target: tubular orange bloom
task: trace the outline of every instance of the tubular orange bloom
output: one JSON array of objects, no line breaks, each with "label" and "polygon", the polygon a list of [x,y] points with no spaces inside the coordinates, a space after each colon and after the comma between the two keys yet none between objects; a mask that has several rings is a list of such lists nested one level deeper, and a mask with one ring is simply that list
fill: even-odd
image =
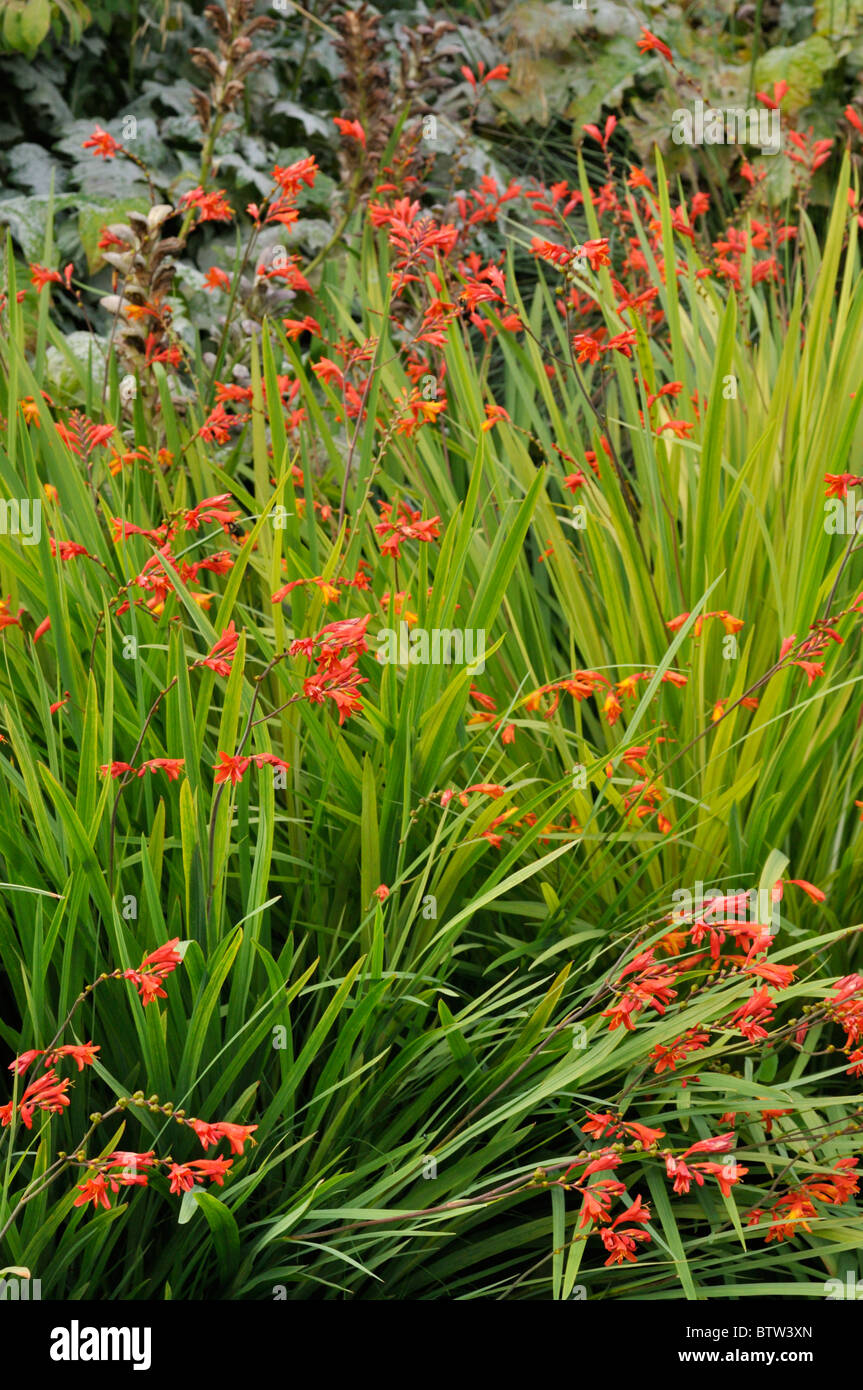
[{"label": "tubular orange bloom", "polygon": [[616,1133],[620,1126],[617,1117],[611,1112],[586,1112],[588,1119],[580,1125],[583,1131],[596,1139],[601,1139],[607,1131],[612,1134]]},{"label": "tubular orange bloom", "polygon": [[106,131],[96,124],[92,133],[82,145],[82,149],[91,149],[95,155],[104,159],[114,158],[117,152],[122,150],[122,146]]},{"label": "tubular orange bloom", "polygon": [[193,1170],[193,1182],[200,1182],[207,1178],[219,1186],[223,1186],[225,1177],[234,1163],[232,1158],[217,1158],[192,1160],[187,1169]]},{"label": "tubular orange bloom", "polygon": [[854,128],[858,133],[863,134],[863,122],[858,114],[851,105],[845,107],[844,114],[845,118]]},{"label": "tubular orange bloom", "polygon": [[603,266],[610,265],[609,244],[606,237],[586,240],[581,246],[581,254],[586,257],[592,270],[596,271]]},{"label": "tubular orange bloom", "polygon": [[722,1153],[730,1151],[734,1146],[737,1138],[732,1130],[722,1135],[698,1141],[684,1151],[683,1158],[696,1153]]},{"label": "tubular orange bloom", "polygon": [[785,883],[800,887],[814,903],[818,904],[826,900],[826,894],[814,885],[805,880],[787,879]]},{"label": "tubular orange bloom", "polygon": [[641,31],[641,36],[637,41],[637,46],[640,51],[645,54],[652,51],[656,51],[668,61],[672,61],[672,53],[669,47],[643,25]]},{"label": "tubular orange bloom", "polygon": [[184,759],[156,758],[143,762],[137,774],[140,779],[148,771],[155,775],[159,771],[164,771],[170,781],[178,780],[184,766]]},{"label": "tubular orange bloom", "polygon": [[667,1047],[658,1044],[649,1052],[650,1059],[656,1063],[654,1070],[658,1076],[664,1070],[676,1071],[676,1063],[685,1061],[688,1053],[702,1050],[709,1042],[709,1035],[705,1032],[690,1028],[684,1035],[673,1042]]},{"label": "tubular orange bloom", "polygon": [[805,671],[807,678],[807,686],[811,686],[814,680],[824,676],[824,667],[823,663],[812,662],[804,660],[798,660],[791,663]]},{"label": "tubular orange bloom", "polygon": [[210,221],[220,222],[232,220],[234,213],[227,201],[226,190],[222,189],[207,193],[199,186],[184,194],[181,198],[179,204],[180,209],[185,210],[195,208],[198,213],[198,225]]},{"label": "tubular orange bloom", "polygon": [[849,487],[853,488],[863,484],[863,480],[860,476],[848,473],[836,474],[825,473],[824,480],[826,485],[825,492],[825,498],[835,497],[841,499],[846,497]]},{"label": "tubular orange bloom", "polygon": [[356,140],[364,149],[366,146],[366,135],[362,125],[358,120],[350,120],[338,117],[333,117],[334,123],[342,136]]},{"label": "tubular orange bloom", "polygon": [[229,291],[231,286],[231,280],[227,273],[223,270],[215,266],[210,268],[204,278],[204,286],[210,291],[218,289]]},{"label": "tubular orange bloom", "polygon": [[485,409],[486,419],[481,426],[481,431],[488,431],[497,423],[503,420],[509,421],[510,417],[506,410],[501,406],[496,404],[486,404]]},{"label": "tubular orange bloom", "polygon": [[382,903],[388,898],[390,891],[388,887],[384,884],[380,884],[374,891],[373,895]]},{"label": "tubular orange bloom", "polygon": [[719,617],[727,634],[732,635],[737,633],[745,624],[745,620],[735,617],[724,610],[715,615]]},{"label": "tubular orange bloom", "polygon": [[196,1181],[202,1181],[195,1174],[190,1165],[179,1165],[173,1162],[169,1168],[170,1186],[170,1192],[176,1195],[191,1190]]},{"label": "tubular orange bloom", "polygon": [[69,1057],[77,1061],[78,1071],[82,1071],[85,1065],[91,1065],[96,1061],[95,1054],[102,1049],[90,1042],[83,1044],[69,1044],[60,1046],[47,1053],[44,1065],[47,1067],[64,1057]]},{"label": "tubular orange bloom", "polygon": [[732,1186],[741,1180],[749,1171],[748,1167],[740,1166],[735,1160],[727,1164],[708,1162],[701,1163],[696,1166],[703,1172],[716,1177],[722,1196],[730,1197]]},{"label": "tubular orange bloom", "polygon": [[750,997],[731,1017],[728,1022],[731,1027],[737,1026],[745,1038],[751,1043],[769,1036],[762,1024],[772,1021],[772,1015],[775,1005],[766,986],[755,991]]},{"label": "tubular orange bloom", "polygon": [[[28,1130],[32,1128],[34,1110],[42,1110],[52,1113],[62,1113],[63,1108],[69,1106],[70,1101],[66,1093],[70,1084],[68,1078],[59,1079],[53,1068],[33,1081],[26,1089],[18,1104],[18,1112],[23,1123]],[[0,1107],[0,1123],[4,1127],[12,1122],[12,1102],[7,1105]]]},{"label": "tubular orange bloom", "polygon": [[228,1140],[232,1153],[242,1156],[245,1142],[250,1141],[254,1146],[255,1142],[251,1137],[258,1125],[246,1126],[225,1122],[218,1122],[212,1128],[217,1131],[219,1136]]},{"label": "tubular orange bloom", "polygon": [[303,184],[309,187],[313,187],[319,169],[313,156],[306,156],[294,162],[290,165],[281,167],[276,165],[272,172],[273,179],[279,186],[283,194],[287,196],[296,194],[300,191]]},{"label": "tubular orange bloom", "polygon": [[224,677],[229,676],[238,643],[239,637],[235,630],[233,618],[228,626],[213,646],[207,657],[193,664],[197,666],[205,666]]},{"label": "tubular orange bloom", "polygon": [[[72,275],[74,267],[72,263],[67,264],[62,274],[57,270],[42,266],[35,263],[30,263],[29,268],[31,272],[31,281],[39,293],[49,283],[65,284],[66,288],[70,288]],[[110,431],[113,432],[113,425]]]},{"label": "tubular orange bloom", "polygon": [[249,757],[229,755],[219,751],[218,756],[221,761],[216,767],[215,776],[215,783],[217,784],[229,781],[234,785],[240,782],[251,761]]},{"label": "tubular orange bloom", "polygon": [[123,978],[133,981],[140,992],[142,1003],[145,1006],[159,997],[166,998],[166,993],[161,987],[163,981],[182,962],[182,956],[179,950],[179,938],[174,938],[146,956],[137,970],[130,969],[123,972]]},{"label": "tubular orange bloom", "polygon": [[787,966],[765,962],[761,962],[748,965],[743,968],[742,974],[755,975],[777,988],[786,988],[793,982],[798,966]]},{"label": "tubular orange bloom", "polygon": [[756,98],[769,109],[778,109],[779,106],[788,89],[788,83],[784,81],[778,81],[774,83],[772,98],[763,92],[756,92]]},{"label": "tubular orange bloom", "polygon": [[92,1169],[94,1176],[86,1180],[83,1184],[78,1186],[79,1195],[73,1202],[74,1207],[86,1206],[91,1200],[95,1208],[101,1206],[110,1211],[111,1206],[108,1194],[106,1180],[102,1174]]},{"label": "tubular orange bloom", "polygon": [[624,1122],[622,1127],[624,1131],[640,1142],[644,1147],[649,1148],[656,1144],[660,1138],[664,1137],[665,1132],[636,1122]]},{"label": "tubular orange bloom", "polygon": [[610,726],[613,726],[622,713],[622,706],[616,694],[613,691],[608,693],[603,703],[602,709]]},{"label": "tubular orange bloom", "polygon": [[251,759],[256,765],[259,770],[266,765],[271,765],[279,768],[286,772],[290,769],[290,764],[286,761],[271,753],[257,754],[251,755]]},{"label": "tubular orange bloom", "polygon": [[301,320],[286,319],[282,321],[286,336],[290,339],[296,339],[304,332],[308,332],[319,337],[322,336],[322,329],[316,319],[308,315]]},{"label": "tubular orange bloom", "polygon": [[200,1140],[205,1152],[210,1145],[216,1145],[222,1136],[219,1127],[199,1119],[195,1119],[189,1124]]},{"label": "tubular orange bloom", "polygon": [[116,761],[109,764],[101,766],[99,770],[101,775],[117,778],[128,773],[135,773],[136,769],[131,765],[120,761]]},{"label": "tubular orange bloom", "polygon": [[[624,1260],[631,1261],[636,1261],[637,1242],[648,1242],[652,1239],[649,1233],[635,1228],[617,1231],[613,1229],[614,1222],[610,1228],[601,1228],[598,1232],[608,1254],[605,1265],[622,1264]],[[642,1216],[642,1220],[647,1219],[646,1215]]]}]

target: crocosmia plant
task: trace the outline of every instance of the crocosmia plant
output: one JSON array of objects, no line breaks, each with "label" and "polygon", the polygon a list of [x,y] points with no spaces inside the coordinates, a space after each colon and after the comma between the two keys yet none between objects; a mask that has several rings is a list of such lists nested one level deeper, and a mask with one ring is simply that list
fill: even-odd
[{"label": "crocosmia plant", "polygon": [[0,1257],[57,1300],[813,1300],[857,1277],[863,1116],[863,353],[861,36],[854,19],[750,7],[667,11],[611,0],[600,23],[585,5],[389,9],[338,3],[74,4],[0,2],[3,80],[19,95],[0,137]]}]

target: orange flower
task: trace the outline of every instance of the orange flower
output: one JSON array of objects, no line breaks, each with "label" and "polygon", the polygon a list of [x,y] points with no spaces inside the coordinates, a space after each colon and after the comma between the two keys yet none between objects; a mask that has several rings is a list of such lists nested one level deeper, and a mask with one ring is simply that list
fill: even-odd
[{"label": "orange flower", "polygon": [[480,426],[482,431],[488,431],[497,423],[502,420],[510,421],[510,418],[507,412],[502,406],[494,404],[488,405],[485,406],[486,421]]},{"label": "orange flower", "polygon": [[217,267],[213,266],[208,270],[203,282],[205,287],[209,290],[221,289],[226,291],[230,290],[231,284],[230,278],[225,271]]},{"label": "orange flower", "polygon": [[[52,1068],[28,1086],[18,1104],[18,1113],[27,1130],[32,1129],[34,1111],[38,1109],[52,1113],[62,1113],[63,1108],[69,1106],[70,1102],[66,1092],[70,1084],[68,1077],[60,1080]],[[5,1126],[12,1122],[12,1102],[7,1105],[0,1107],[0,1125]]]},{"label": "orange flower", "polygon": [[234,756],[219,751],[220,765],[216,765],[215,776],[215,784],[223,783],[229,781],[234,785],[240,782],[250,764],[251,758],[238,755]]},{"label": "orange flower", "polygon": [[603,703],[603,711],[610,726],[614,725],[622,712],[622,706],[614,691],[608,693]]},{"label": "orange flower", "polygon": [[144,762],[138,771],[138,777],[143,777],[147,771],[154,774],[159,771],[165,771],[169,781],[177,781],[184,766],[184,759],[156,758]]},{"label": "orange flower", "polygon": [[118,151],[122,151],[122,146],[106,131],[96,124],[89,138],[82,145],[82,149],[92,149],[95,155],[104,159],[112,159]]},{"label": "orange flower", "polygon": [[233,618],[228,626],[214,645],[206,658],[194,663],[195,666],[204,666],[224,677],[229,675],[239,639],[235,629]]},{"label": "orange flower", "polygon": [[210,193],[205,193],[203,187],[199,186],[185,193],[180,200],[179,207],[184,210],[194,207],[198,212],[198,225],[210,221],[230,221],[233,216],[233,210],[227,202],[226,193],[224,189],[214,191]]},{"label": "orange flower", "polygon": [[132,980],[140,992],[142,1002],[145,1006],[159,997],[168,997],[161,987],[163,980],[183,961],[179,949],[179,938],[174,938],[146,956],[137,970],[130,969],[123,972],[123,978]]},{"label": "orange flower", "polygon": [[643,53],[655,51],[669,61],[673,61],[671,51],[666,44],[659,39],[647,27],[641,26],[641,36],[637,41],[637,47]]},{"label": "orange flower", "polygon": [[257,1125],[247,1126],[224,1122],[219,1122],[211,1127],[220,1137],[227,1138],[233,1154],[243,1155],[245,1141],[250,1141],[253,1145],[257,1142],[250,1137],[258,1127]]},{"label": "orange flower", "polygon": [[333,117],[334,123],[342,136],[356,140],[364,149],[366,146],[366,135],[363,127],[358,120],[350,120],[338,117]]},{"label": "orange flower", "polygon": [[35,263],[30,263],[29,268],[31,272],[31,281],[39,293],[49,283],[65,284],[68,290],[71,285],[71,280],[74,267],[72,263],[67,264],[62,274],[57,270],[41,266]]}]

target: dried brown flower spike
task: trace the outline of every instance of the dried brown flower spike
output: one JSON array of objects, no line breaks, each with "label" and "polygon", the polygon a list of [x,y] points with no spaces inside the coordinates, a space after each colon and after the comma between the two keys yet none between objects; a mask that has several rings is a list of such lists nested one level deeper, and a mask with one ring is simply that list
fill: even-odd
[{"label": "dried brown flower spike", "polygon": [[388,68],[383,60],[384,54],[383,44],[378,31],[380,19],[364,1],[357,9],[346,11],[335,18],[334,23],[340,34],[334,45],[344,66],[340,81],[344,104],[343,114],[346,119],[359,121],[366,135],[365,149],[354,141],[343,142],[341,157],[345,176],[348,180],[361,171],[360,192],[365,192],[370,187],[395,124],[394,98]]},{"label": "dried brown flower spike", "polygon": [[196,47],[190,49],[191,60],[211,77],[209,93],[195,88],[192,100],[202,131],[206,135],[236,106],[243,94],[246,79],[252,70],[269,63],[270,57],[262,51],[254,49],[252,39],[254,34],[275,28],[275,21],[269,16],[254,16],[254,0],[228,0],[224,6],[214,3],[207,5],[204,14],[217,39],[217,54],[206,48]]}]

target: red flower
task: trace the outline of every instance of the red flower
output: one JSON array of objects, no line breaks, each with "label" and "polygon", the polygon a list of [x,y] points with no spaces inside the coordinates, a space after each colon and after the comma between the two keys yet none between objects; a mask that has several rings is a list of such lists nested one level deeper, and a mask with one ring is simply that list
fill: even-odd
[{"label": "red flower", "polygon": [[299,192],[303,184],[313,187],[319,169],[313,156],[307,156],[285,167],[274,166],[272,177],[285,195],[291,195]]},{"label": "red flower", "polygon": [[698,1165],[701,1171],[716,1177],[720,1187],[721,1192],[724,1197],[730,1196],[732,1186],[748,1173],[749,1169],[739,1165],[734,1160],[727,1164],[707,1162]]},{"label": "red flower", "polygon": [[366,146],[366,137],[364,129],[358,120],[349,120],[338,117],[333,117],[334,123],[342,136],[354,139],[365,148]]},{"label": "red flower", "polygon": [[[257,1142],[250,1138],[253,1133],[257,1129],[258,1125],[246,1126],[225,1122],[218,1122],[211,1128],[221,1136],[228,1140],[232,1153],[242,1156],[244,1143],[248,1140],[253,1144]],[[224,1160],[216,1160],[216,1162],[224,1162]]]},{"label": "red flower", "polygon": [[170,1193],[177,1194],[191,1190],[196,1180],[195,1174],[189,1165],[180,1165],[172,1163],[169,1170],[170,1184]]},{"label": "red flower", "polygon": [[844,115],[851,125],[861,134],[863,134],[863,122],[857,112],[850,105],[845,108]]},{"label": "red flower", "polygon": [[180,938],[174,938],[146,956],[137,970],[126,970],[123,974],[123,978],[132,980],[140,991],[142,1002],[144,1006],[160,997],[167,997],[166,993],[161,987],[163,981],[183,960],[178,948]]},{"label": "red flower", "polygon": [[588,1119],[581,1126],[585,1133],[589,1134],[596,1139],[601,1139],[608,1130],[612,1135],[619,1129],[619,1123],[615,1115],[611,1112],[587,1112]]},{"label": "red flower", "polygon": [[74,1207],[86,1206],[91,1200],[95,1208],[101,1206],[110,1211],[110,1203],[107,1191],[106,1179],[102,1174],[96,1173],[93,1177],[86,1180],[83,1185],[78,1186],[79,1195],[73,1203]]},{"label": "red flower", "polygon": [[229,676],[238,641],[238,635],[235,630],[233,618],[228,626],[214,645],[206,658],[193,664],[197,666],[203,665],[224,677]]},{"label": "red flower", "polygon": [[[52,1068],[29,1085],[25,1090],[18,1105],[18,1111],[21,1119],[27,1129],[32,1129],[32,1119],[34,1111],[38,1109],[53,1113],[62,1113],[63,1108],[71,1104],[66,1093],[70,1084],[68,1077],[60,1080]],[[0,1107],[0,1125],[5,1126],[12,1122],[12,1102],[7,1105]]]},{"label": "red flower", "polygon": [[70,288],[72,275],[74,267],[72,263],[67,264],[62,274],[57,270],[42,266],[35,263],[30,263],[31,281],[39,292],[49,283],[65,284],[67,289]]},{"label": "red flower", "polygon": [[210,1145],[217,1145],[221,1136],[218,1126],[209,1123],[198,1119],[191,1122],[191,1127],[199,1139],[205,1152]]},{"label": "red flower", "polygon": [[92,1065],[95,1061],[95,1054],[100,1050],[99,1046],[91,1043],[62,1045],[47,1053],[44,1065],[48,1067],[63,1057],[73,1058],[77,1063],[78,1071],[82,1071],[85,1065]]},{"label": "red flower", "polygon": [[198,225],[210,221],[230,221],[233,216],[233,210],[227,202],[225,189],[219,190],[209,193],[205,193],[202,187],[198,186],[181,197],[179,205],[181,209],[196,208],[199,214]]},{"label": "red flower", "polygon": [[637,41],[637,46],[640,51],[645,54],[652,51],[656,51],[669,61],[672,61],[672,54],[668,46],[659,39],[646,27],[642,26],[641,31],[641,36]]},{"label": "red flower", "polygon": [[219,1186],[224,1186],[224,1178],[233,1164],[233,1158],[217,1158],[213,1159],[193,1160],[188,1166],[195,1170],[194,1180],[199,1183],[206,1177]]},{"label": "red flower", "polygon": [[683,1154],[684,1158],[696,1153],[722,1153],[727,1152],[734,1146],[735,1136],[732,1131],[722,1135],[698,1141],[689,1147]]},{"label": "red flower", "polygon": [[170,781],[177,780],[184,766],[184,759],[156,758],[144,762],[138,771],[138,776],[143,777],[148,770],[154,774],[158,771],[164,771]]},{"label": "red flower", "polygon": [[292,340],[298,338],[302,332],[307,331],[318,336],[322,334],[321,328],[316,319],[308,315],[301,320],[286,319],[282,321],[286,336]]},{"label": "red flower", "polygon": [[[814,885],[807,881],[802,880],[786,879],[785,883],[794,885],[799,887],[809,896],[811,900],[817,904],[825,901],[826,897],[825,893]],[[800,665],[804,663],[794,663]]]},{"label": "red flower", "polygon": [[82,149],[92,149],[95,155],[105,159],[112,159],[117,152],[122,150],[122,146],[106,131],[97,124],[94,128],[92,134],[82,145]]},{"label": "red flower", "polygon": [[217,267],[211,267],[204,278],[203,283],[208,290],[214,290],[218,289],[229,291],[231,286],[230,278],[225,271]]},{"label": "red flower", "polygon": [[233,1159],[194,1160],[187,1164],[179,1165],[173,1162],[169,1170],[170,1182],[170,1191],[175,1194],[191,1190],[194,1184],[203,1182],[206,1177],[218,1185],[223,1186],[224,1177],[232,1165]]},{"label": "red flower", "polygon": [[260,770],[263,766],[268,765],[276,766],[286,772],[290,769],[290,764],[272,753],[266,753],[252,755],[252,760]]},{"label": "red flower", "polygon": [[99,770],[102,776],[110,775],[113,779],[123,776],[127,773],[133,773],[137,770],[132,766],[126,762],[116,761],[109,764],[101,766]]},{"label": "red flower", "polygon": [[641,1143],[644,1147],[651,1148],[660,1138],[664,1137],[665,1132],[659,1129],[655,1129],[636,1122],[623,1122],[623,1129]]},{"label": "red flower", "polygon": [[784,81],[776,81],[774,85],[772,98],[763,92],[756,92],[756,98],[764,105],[770,109],[778,109],[782,99],[788,90],[788,83]]},{"label": "red flower", "polygon": [[240,782],[251,761],[250,757],[234,756],[219,752],[218,756],[221,761],[221,765],[216,766],[215,777],[215,784],[223,783],[229,780],[234,785]]}]

